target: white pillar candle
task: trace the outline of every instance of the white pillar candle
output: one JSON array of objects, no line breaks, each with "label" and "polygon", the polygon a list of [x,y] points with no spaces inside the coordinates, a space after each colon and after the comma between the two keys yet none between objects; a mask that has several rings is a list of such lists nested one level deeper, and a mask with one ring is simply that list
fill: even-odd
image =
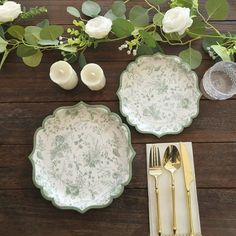
[{"label": "white pillar candle", "polygon": [[70,90],[76,87],[78,83],[78,78],[77,74],[70,64],[64,61],[58,61],[51,66],[50,71],[50,77],[53,82],[57,84],[64,89],[69,90]]},{"label": "white pillar candle", "polygon": [[106,83],[106,79],[104,73],[102,69],[99,65],[92,63],[85,65],[81,72],[81,79],[84,84],[89,87],[89,89],[93,90],[95,91],[100,90],[104,87]]}]

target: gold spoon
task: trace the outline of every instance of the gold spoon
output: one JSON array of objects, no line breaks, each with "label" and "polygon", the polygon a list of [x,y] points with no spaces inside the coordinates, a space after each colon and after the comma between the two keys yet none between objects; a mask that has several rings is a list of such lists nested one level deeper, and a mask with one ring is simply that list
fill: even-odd
[{"label": "gold spoon", "polygon": [[180,154],[176,146],[172,145],[168,146],[164,154],[164,168],[171,173],[171,177],[172,193],[172,198],[173,216],[173,232],[175,236],[176,234],[177,229],[176,222],[176,218],[175,199],[175,183],[174,174],[181,166]]}]

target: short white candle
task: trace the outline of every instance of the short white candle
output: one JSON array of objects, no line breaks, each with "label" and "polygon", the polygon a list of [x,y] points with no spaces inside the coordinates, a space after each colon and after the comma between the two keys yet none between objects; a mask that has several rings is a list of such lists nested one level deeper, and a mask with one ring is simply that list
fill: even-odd
[{"label": "short white candle", "polygon": [[95,91],[100,90],[104,87],[106,83],[106,79],[104,73],[102,69],[99,65],[92,63],[85,65],[81,72],[81,79],[84,84],[89,87],[89,89],[93,90]]},{"label": "short white candle", "polygon": [[50,77],[53,82],[57,84],[64,89],[69,90],[70,90],[76,87],[78,83],[78,78],[77,74],[70,64],[64,61],[58,61],[51,66],[50,71]]}]

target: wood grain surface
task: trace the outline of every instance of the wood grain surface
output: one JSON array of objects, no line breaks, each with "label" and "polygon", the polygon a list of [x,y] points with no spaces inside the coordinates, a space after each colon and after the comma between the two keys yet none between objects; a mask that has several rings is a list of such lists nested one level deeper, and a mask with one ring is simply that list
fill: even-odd
[{"label": "wood grain surface", "polygon": [[[85,214],[80,214],[74,211],[57,209],[42,197],[39,190],[32,184],[32,168],[27,156],[32,152],[33,133],[41,124],[44,117],[50,114],[59,106],[72,105],[80,101],[84,101],[90,104],[101,104],[106,105],[113,111],[119,114],[119,104],[116,94],[119,84],[119,77],[121,73],[132,59],[123,52],[117,52],[120,42],[107,45],[103,45],[95,50],[88,50],[87,55],[88,61],[98,63],[103,67],[107,78],[107,85],[101,92],[91,92],[80,82],[79,87],[71,91],[64,91],[51,82],[48,75],[51,64],[61,58],[57,51],[45,54],[41,65],[34,69],[24,66],[18,58],[13,53],[8,59],[0,74],[0,236],[149,236],[149,230],[147,188],[145,154],[145,144],[155,142],[189,141],[193,142],[194,155],[202,231],[204,236],[236,236],[236,230],[236,101],[235,97],[226,101],[210,101],[202,98],[200,104],[200,114],[193,122],[191,126],[178,135],[164,137],[159,139],[151,135],[140,134],[131,126],[132,140],[133,146],[137,154],[133,164],[133,178],[122,195],[107,208],[98,210],[91,210]],[[38,22],[46,17],[53,23],[67,26],[71,24],[72,18],[66,14],[66,6],[70,5],[79,7],[83,1],[77,0],[20,0],[21,3],[27,6],[47,6],[49,13],[33,19],[30,24]],[[236,32],[236,0],[230,0],[231,10],[227,20],[212,22],[222,31]],[[200,80],[204,73],[213,63],[208,56],[202,49],[199,41],[193,46],[203,53],[203,64],[196,70]],[[182,47],[163,46],[167,54],[178,54]],[[111,0],[100,0],[99,2],[106,11],[111,5]],[[144,1],[134,0],[128,4],[131,6]],[[206,1],[200,0],[202,10]],[[79,68],[77,64],[73,66],[79,74]]]}]

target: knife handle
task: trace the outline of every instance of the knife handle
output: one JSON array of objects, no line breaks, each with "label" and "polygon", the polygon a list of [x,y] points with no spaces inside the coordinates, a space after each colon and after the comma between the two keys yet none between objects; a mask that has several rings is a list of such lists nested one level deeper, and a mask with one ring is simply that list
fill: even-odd
[{"label": "knife handle", "polygon": [[161,232],[162,228],[161,230],[161,225],[160,210],[160,206],[159,191],[159,185],[157,176],[155,179],[156,183],[155,191],[156,195],[157,211],[157,220],[158,232],[158,236],[161,236],[162,233]]},{"label": "knife handle", "polygon": [[189,220],[190,232],[190,236],[194,236],[193,226],[192,211],[191,196],[190,190],[187,190],[188,207],[189,215]]},{"label": "knife handle", "polygon": [[172,186],[172,200],[173,216],[173,234],[176,235],[177,228],[176,223],[176,211],[175,196],[175,184],[174,175],[173,172],[171,176]]}]

